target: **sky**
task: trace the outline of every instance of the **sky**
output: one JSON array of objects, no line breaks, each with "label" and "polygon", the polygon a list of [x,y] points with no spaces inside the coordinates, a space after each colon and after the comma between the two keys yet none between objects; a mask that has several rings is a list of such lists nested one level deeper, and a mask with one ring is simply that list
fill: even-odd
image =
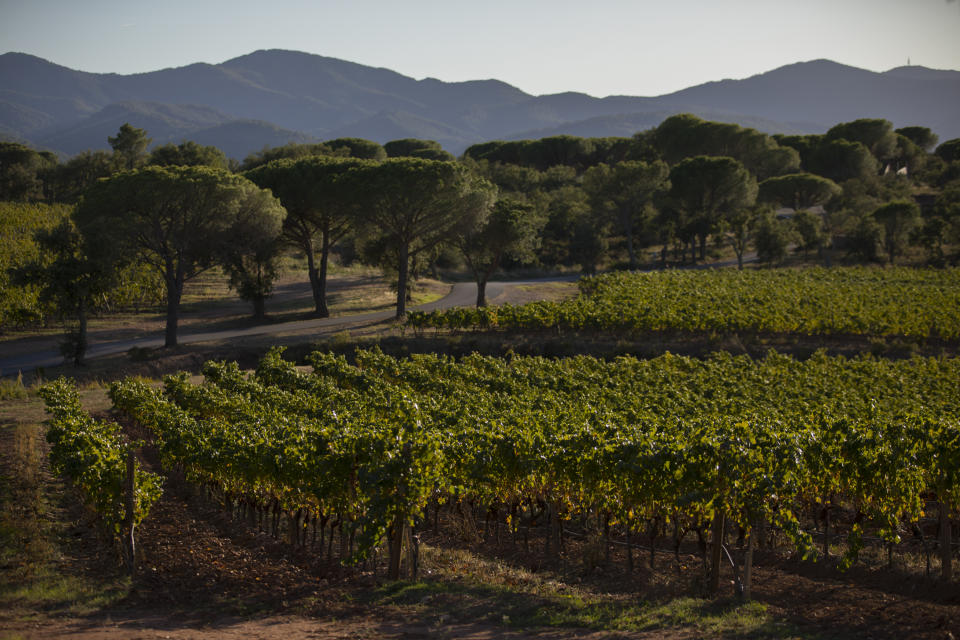
[{"label": "sky", "polygon": [[879,72],[909,63],[933,68],[960,70],[960,0],[381,0],[49,0],[0,0],[0,53],[14,51],[32,54],[76,70],[130,74],[202,62],[214,64],[264,48],[297,50],[390,69],[415,78],[434,77],[448,82],[496,78],[535,95],[578,90],[598,97],[610,95],[656,96],[712,80],[749,77],[787,64],[822,58]]}]

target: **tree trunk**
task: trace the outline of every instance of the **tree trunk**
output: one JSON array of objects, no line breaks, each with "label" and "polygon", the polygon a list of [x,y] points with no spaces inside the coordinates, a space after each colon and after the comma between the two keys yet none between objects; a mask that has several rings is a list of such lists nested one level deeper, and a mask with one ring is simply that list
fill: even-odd
[{"label": "tree trunk", "polygon": [[79,305],[77,315],[78,323],[77,344],[75,345],[74,364],[81,367],[84,363],[84,359],[88,344],[87,337],[88,333],[87,326],[88,322],[86,304],[82,300]]},{"label": "tree trunk", "polygon": [[476,304],[478,308],[487,306],[486,297],[486,288],[487,282],[486,278],[477,280],[477,302]]},{"label": "tree trunk", "polygon": [[318,310],[319,317],[329,317],[329,310],[327,305],[326,296],[328,265],[331,245],[329,229],[325,227],[322,231],[321,238],[321,250],[320,263],[317,286],[318,290],[318,296],[320,303]]},{"label": "tree trunk", "polygon": [[743,270],[743,255],[744,255],[747,243],[743,235],[739,235],[739,237],[735,237],[731,242],[731,245],[735,252],[737,258],[738,270]]},{"label": "tree trunk", "polygon": [[265,296],[259,295],[255,295],[252,300],[254,311],[254,318],[261,321],[265,319],[266,316],[265,311]]},{"label": "tree trunk", "polygon": [[625,229],[624,229],[626,238],[630,270],[637,270],[637,259],[634,245],[633,230],[633,224],[625,224]]},{"label": "tree trunk", "polygon": [[404,317],[406,312],[406,296],[409,265],[409,245],[405,242],[401,242],[398,269],[397,296],[396,318],[400,319]]},{"label": "tree trunk", "polygon": [[165,338],[165,347],[175,347],[178,343],[177,337],[179,305],[182,296],[183,284],[182,273],[175,276],[168,276],[167,281],[167,304]]},{"label": "tree trunk", "polygon": [[315,306],[315,314],[319,317],[328,317],[329,313],[327,307],[324,293],[316,265],[315,254],[312,243],[305,243],[303,247],[308,261],[308,274]]}]

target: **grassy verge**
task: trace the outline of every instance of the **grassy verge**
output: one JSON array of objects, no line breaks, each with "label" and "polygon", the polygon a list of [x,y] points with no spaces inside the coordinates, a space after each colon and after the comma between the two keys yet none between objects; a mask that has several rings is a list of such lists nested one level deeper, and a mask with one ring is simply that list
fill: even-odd
[{"label": "grassy verge", "polygon": [[130,586],[130,581],[99,565],[93,572],[83,549],[91,540],[83,540],[84,530],[71,524],[80,512],[68,489],[50,475],[46,463],[46,445],[41,424],[16,422],[5,417],[0,428],[0,561],[0,620],[35,620],[58,614],[85,615],[114,603],[126,596]]},{"label": "grassy verge", "polygon": [[677,597],[649,600],[632,593],[606,593],[586,585],[572,584],[547,574],[539,574],[481,557],[464,550],[434,548],[424,545],[421,550],[426,576],[419,582],[400,581],[381,586],[371,596],[371,602],[406,617],[416,616],[438,625],[483,622],[517,628],[555,627],[615,631],[647,631],[681,629],[709,637],[792,638],[801,636],[791,625],[769,615],[766,606],[760,603],[731,600],[716,601],[691,597]]}]

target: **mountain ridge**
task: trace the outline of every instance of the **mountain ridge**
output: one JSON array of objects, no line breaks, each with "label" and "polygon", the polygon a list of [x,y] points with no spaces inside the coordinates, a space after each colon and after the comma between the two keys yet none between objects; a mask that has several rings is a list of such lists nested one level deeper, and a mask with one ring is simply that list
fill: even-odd
[{"label": "mountain ridge", "polygon": [[[837,123],[863,117],[885,117],[897,126],[928,125],[944,140],[960,136],[960,71],[931,69],[914,65],[875,72],[824,59],[794,63],[741,79],[720,79],[653,97],[618,95],[598,97],[575,91],[535,96],[498,79],[446,82],[433,78],[414,79],[396,71],[298,51],[274,49],[255,51],[218,64],[200,63],[129,75],[76,71],[29,54],[12,52],[0,55],[0,136],[69,155],[88,148],[107,148],[106,138],[116,133],[121,115],[129,115],[131,125],[146,128],[156,144],[201,136],[238,159],[267,145],[284,144],[284,140],[313,141],[349,134],[382,142],[399,137],[432,138],[457,155],[472,143],[498,139],[512,139],[541,132],[556,134],[592,131],[599,135],[624,135],[633,122],[655,124],[674,113],[689,112],[750,126],[772,133],[820,133]],[[227,136],[243,130],[242,143]]]}]

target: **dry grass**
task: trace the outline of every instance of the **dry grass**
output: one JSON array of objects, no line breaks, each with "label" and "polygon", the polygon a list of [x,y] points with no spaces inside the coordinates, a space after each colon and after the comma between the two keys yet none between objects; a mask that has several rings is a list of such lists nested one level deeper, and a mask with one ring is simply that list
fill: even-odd
[{"label": "dry grass", "polygon": [[540,283],[533,285],[519,285],[510,287],[494,300],[491,304],[524,304],[530,302],[543,300],[550,301],[560,301],[575,298],[579,292],[577,282],[551,282],[549,283]]},{"label": "dry grass", "polygon": [[18,400],[27,398],[29,395],[29,390],[24,386],[22,373],[18,373],[17,377],[12,379],[0,379],[0,402],[10,400]]},{"label": "dry grass", "polygon": [[76,519],[86,516],[70,490],[50,475],[46,460],[47,450],[41,425],[15,421],[4,418],[0,427],[0,556],[0,621],[32,619],[63,613],[82,615],[114,602],[125,595],[130,582],[101,567],[91,574],[88,566],[76,556],[76,543],[88,528],[75,526]]},{"label": "dry grass", "polygon": [[797,635],[789,625],[773,620],[764,605],[754,602],[715,601],[689,597],[650,600],[633,593],[610,593],[589,584],[570,580],[550,572],[533,572],[505,561],[482,556],[468,550],[423,546],[420,551],[424,572],[422,581],[389,583],[377,590],[373,597],[374,602],[406,617],[427,617],[437,624],[453,624],[478,621],[518,628],[555,627],[602,630],[635,631],[683,629],[694,632],[694,637],[721,636],[780,638]]}]

